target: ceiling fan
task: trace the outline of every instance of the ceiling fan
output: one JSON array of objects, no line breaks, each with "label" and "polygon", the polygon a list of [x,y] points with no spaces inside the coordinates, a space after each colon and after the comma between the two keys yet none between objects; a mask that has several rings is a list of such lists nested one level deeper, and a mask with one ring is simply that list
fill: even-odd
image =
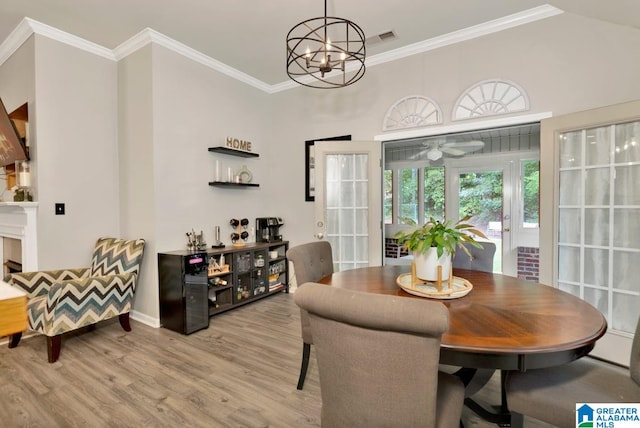
[{"label": "ceiling fan", "polygon": [[465,155],[465,154],[477,151],[484,147],[484,142],[478,140],[474,140],[465,142],[447,142],[446,139],[435,139],[423,142],[422,144],[425,148],[412,157],[417,158],[422,157],[422,154],[426,152],[426,157],[431,161],[436,161],[440,159],[445,155],[460,157]]}]

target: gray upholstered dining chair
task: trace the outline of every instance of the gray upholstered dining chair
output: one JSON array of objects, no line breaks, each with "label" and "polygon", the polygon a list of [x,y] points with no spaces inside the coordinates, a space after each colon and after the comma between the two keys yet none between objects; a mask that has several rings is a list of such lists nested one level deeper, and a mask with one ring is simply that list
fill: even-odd
[{"label": "gray upholstered dining chair", "polygon": [[471,257],[465,252],[459,248],[455,253],[452,262],[454,268],[464,269],[487,272],[493,272],[493,262],[496,250],[496,244],[490,241],[478,241],[482,246],[482,248],[478,248],[467,244],[463,244],[468,250],[471,255]]},{"label": "gray upholstered dining chair", "polygon": [[447,307],[439,302],[388,295],[381,295],[338,288],[315,283],[305,283],[295,293],[295,303],[308,312],[318,366],[322,401],[321,422],[322,427],[459,427],[464,401],[464,385],[458,377],[438,371],[441,337],[449,326],[449,315]]},{"label": "gray upholstered dining chair", "polygon": [[584,357],[565,365],[542,369],[509,373],[506,385],[508,407],[512,414],[512,427],[523,427],[523,414],[560,427],[576,427],[576,403],[587,403],[640,402],[640,319],[633,340],[629,369],[601,361],[588,356]]},{"label": "gray upholstered dining chair", "polygon": [[[326,241],[317,241],[309,243],[303,244],[290,248],[287,252],[286,256],[293,264],[296,281],[296,285],[301,285],[307,282],[315,282],[334,271],[331,245]],[[303,342],[303,349],[301,366],[297,388],[300,391],[303,387],[309,362],[311,347],[313,343],[307,312],[301,309],[301,331]]]}]

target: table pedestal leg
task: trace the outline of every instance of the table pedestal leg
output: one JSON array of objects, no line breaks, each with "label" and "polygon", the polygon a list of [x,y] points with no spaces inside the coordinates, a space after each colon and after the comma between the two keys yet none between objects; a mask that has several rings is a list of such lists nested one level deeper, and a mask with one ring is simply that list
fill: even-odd
[{"label": "table pedestal leg", "polygon": [[467,407],[483,419],[502,427],[511,427],[511,415],[508,409],[506,398],[506,389],[505,391],[507,371],[500,370],[500,387],[501,401],[500,405],[484,406],[470,397],[480,390],[488,382],[495,370],[467,368],[461,368],[454,374],[462,380],[466,388],[465,395],[465,406]]}]

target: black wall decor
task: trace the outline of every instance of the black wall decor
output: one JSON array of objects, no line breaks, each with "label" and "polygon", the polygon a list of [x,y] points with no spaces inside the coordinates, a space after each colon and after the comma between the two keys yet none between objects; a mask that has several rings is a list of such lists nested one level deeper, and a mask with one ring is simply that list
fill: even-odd
[{"label": "black wall decor", "polygon": [[315,201],[315,156],[314,143],[317,141],[351,141],[351,135],[344,135],[335,137],[310,140],[305,140],[305,201]]}]

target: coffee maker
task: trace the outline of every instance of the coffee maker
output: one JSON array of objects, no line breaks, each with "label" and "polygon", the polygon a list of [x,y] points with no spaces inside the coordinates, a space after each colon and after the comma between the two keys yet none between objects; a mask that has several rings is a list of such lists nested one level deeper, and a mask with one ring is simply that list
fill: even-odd
[{"label": "coffee maker", "polygon": [[256,218],[256,242],[278,242],[283,240],[279,230],[283,225],[283,221],[281,217],[263,217],[261,218]]}]

